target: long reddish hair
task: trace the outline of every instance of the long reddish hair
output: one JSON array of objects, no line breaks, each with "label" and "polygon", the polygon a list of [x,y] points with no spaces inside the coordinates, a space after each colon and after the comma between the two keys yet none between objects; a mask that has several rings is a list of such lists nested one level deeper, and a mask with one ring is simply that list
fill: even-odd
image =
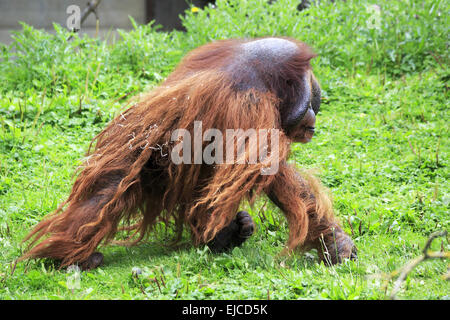
[{"label": "long reddish hair", "polygon": [[[63,266],[86,260],[99,244],[111,241],[118,230],[127,230],[131,232],[124,244],[135,244],[142,240],[158,221],[175,221],[177,238],[180,239],[183,226],[189,225],[195,244],[205,243],[213,239],[216,233],[232,221],[242,200],[247,199],[251,204],[257,195],[264,191],[273,183],[275,175],[262,175],[261,171],[267,164],[262,162],[250,164],[174,164],[170,159],[170,153],[175,144],[171,139],[172,132],[177,129],[186,129],[194,136],[193,121],[202,121],[203,131],[213,127],[224,132],[228,129],[279,129],[278,153],[269,152],[270,161],[281,163],[287,159],[291,140],[283,131],[280,116],[280,101],[275,92],[254,89],[236,90],[236,80],[222,67],[233,58],[236,48],[244,41],[228,40],[205,45],[195,50],[186,57],[163,84],[141,97],[127,109],[119,114],[101,133],[96,136],[80,169],[69,196],[56,210],[37,225],[24,240],[32,239],[29,250],[21,259],[33,257],[48,257],[60,259]],[[298,217],[288,222],[291,229],[289,247],[293,247],[305,241],[308,230],[308,208],[303,205],[294,204]],[[302,49],[300,54],[288,63],[286,72],[303,73],[310,69],[309,61],[314,55],[303,43],[295,42]],[[331,208],[326,199],[313,205],[324,215],[328,215]],[[251,157],[250,148],[246,148],[245,159]],[[122,220],[124,227],[118,227]],[[321,199],[319,191],[316,198]]]}]

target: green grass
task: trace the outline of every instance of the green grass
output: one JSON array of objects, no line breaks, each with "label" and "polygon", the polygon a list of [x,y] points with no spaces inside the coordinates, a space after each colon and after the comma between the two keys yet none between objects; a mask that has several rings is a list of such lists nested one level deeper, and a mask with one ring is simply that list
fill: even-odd
[{"label": "green grass", "polygon": [[[197,13],[187,12],[184,22],[188,32],[158,32],[153,25],[137,26],[132,32],[121,32],[121,38],[110,42],[75,37],[69,42],[67,32],[59,26],[55,36],[24,25],[11,45],[0,47],[0,267],[0,299],[365,299],[387,299],[394,283],[383,276],[401,267],[410,260],[420,255],[427,238],[435,230],[449,230],[449,216],[448,51],[448,5],[443,1],[391,1],[381,6],[381,29],[369,29],[366,23],[370,1],[340,1],[296,12],[296,1],[283,0],[269,5],[264,1],[217,1],[217,9],[209,7]],[[173,231],[159,226],[148,242],[132,248],[109,246],[100,248],[105,256],[105,266],[80,275],[79,288],[69,286],[74,275],[58,268],[51,261],[40,260],[13,264],[24,248],[21,241],[31,227],[52,211],[69,194],[74,173],[92,138],[125,106],[128,98],[156,85],[171,71],[182,56],[192,48],[214,39],[283,34],[309,43],[319,54],[312,64],[323,89],[324,100],[317,121],[317,133],[311,144],[294,144],[290,160],[302,168],[314,169],[333,195],[335,211],[346,231],[351,234],[358,248],[358,260],[330,268],[318,263],[314,252],[287,257],[281,255],[288,232],[283,214],[263,197],[251,209],[244,205],[257,222],[257,232],[247,243],[227,254],[211,254],[206,247],[193,248],[186,232],[183,243],[177,248],[165,246]],[[420,264],[409,275],[398,295],[402,299],[449,299],[450,285],[443,277],[448,267],[448,260],[430,260]],[[448,239],[438,238],[433,242],[432,251],[449,250]],[[140,268],[142,274],[138,277],[133,276],[133,268]]]}]

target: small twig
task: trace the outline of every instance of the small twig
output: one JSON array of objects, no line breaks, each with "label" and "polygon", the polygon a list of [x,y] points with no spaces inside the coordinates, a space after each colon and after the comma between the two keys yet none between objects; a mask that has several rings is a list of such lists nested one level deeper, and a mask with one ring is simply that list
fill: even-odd
[{"label": "small twig", "polygon": [[432,257],[429,255],[433,253],[428,253],[428,250],[433,240],[438,237],[443,237],[447,235],[447,231],[445,230],[443,231],[439,231],[432,233],[427,241],[423,250],[423,255],[424,253],[425,257]]},{"label": "small twig", "polygon": [[[266,206],[268,199],[266,199],[263,205],[260,209],[257,214],[260,219],[261,223],[262,226],[266,228],[267,231],[268,227],[264,224],[264,221],[268,220],[267,219],[264,213],[264,210]],[[267,236],[267,233],[266,234]]]},{"label": "small twig", "polygon": [[277,265],[275,268],[275,271],[276,269],[285,280],[289,281],[289,280],[286,276]]},{"label": "small twig", "polygon": [[150,281],[155,282],[156,282],[159,292],[162,293],[160,285],[158,280],[156,276],[154,277],[156,278],[151,278]]},{"label": "small twig", "polygon": [[443,65],[437,55],[436,56],[433,52],[429,51],[426,53],[429,53],[435,60],[440,66],[443,69],[445,69]]},{"label": "small twig", "polygon": [[90,13],[94,13],[94,14],[97,18],[96,8],[100,5],[101,1],[102,0],[93,0],[88,2],[87,6],[83,12],[80,21],[80,25],[84,22],[89,15]]},{"label": "small twig", "polygon": [[[261,221],[263,221],[262,218],[263,216],[265,221],[266,219],[267,221],[267,219],[264,213],[264,210],[267,204],[268,200],[269,199],[266,199],[263,205],[260,209],[258,213],[259,218],[260,216]],[[262,213],[262,216],[261,215]]]},{"label": "small twig", "polygon": [[423,252],[422,250],[423,255],[416,258],[407,263],[404,267],[391,273],[391,278],[398,274],[400,274],[395,282],[394,287],[390,295],[390,299],[396,299],[396,295],[400,289],[403,282],[407,276],[417,265],[423,261],[430,259],[434,259],[436,258],[441,259],[450,258],[450,252],[446,251],[447,252],[428,252],[429,247],[430,247],[432,242],[435,238],[445,236],[447,235],[447,231],[439,231],[431,234],[425,245]]},{"label": "small twig", "polygon": [[15,263],[11,266],[11,274],[10,274],[11,276],[14,275],[15,270],[17,265],[18,260],[17,259],[13,262]]},{"label": "small twig", "polygon": [[410,149],[412,150],[413,154],[417,156],[417,155],[412,145],[410,139],[409,141],[409,137],[408,136],[408,141]]},{"label": "small twig", "polygon": [[[96,10],[99,5],[100,5],[101,1],[102,0],[92,0],[87,3],[87,7],[84,10],[80,19],[80,29],[81,27],[81,26],[88,16],[92,13],[94,13],[97,22],[99,19]],[[80,30],[78,29],[74,29],[73,32],[77,32]],[[71,40],[73,36],[72,34],[68,39],[69,40]],[[97,27],[98,29],[98,24]]]},{"label": "small twig", "polygon": [[102,63],[100,61],[97,66],[97,68],[95,74],[94,79],[91,85],[91,87],[94,87],[95,83],[96,84],[98,77],[100,69],[100,67]]},{"label": "small twig", "polygon": [[436,167],[439,167],[439,156],[440,142],[440,138],[439,136],[436,152]]},{"label": "small twig", "polygon": [[164,279],[162,275],[161,274],[160,278],[163,286],[166,287]]},{"label": "small twig", "polygon": [[139,285],[139,287],[141,291],[145,296],[146,294],[146,293],[142,285]]},{"label": "small twig", "polygon": [[352,224],[350,218],[350,216],[347,216],[347,220],[351,230],[351,235],[354,236],[354,232]]},{"label": "small twig", "polygon": [[86,76],[85,85],[85,92],[84,97],[88,97],[88,91],[89,75],[91,70],[90,67],[88,67]]},{"label": "small twig", "polygon": [[324,239],[324,235],[322,234],[321,233],[319,240],[322,247],[322,251],[325,262],[327,265],[332,266],[331,254],[329,252]]}]

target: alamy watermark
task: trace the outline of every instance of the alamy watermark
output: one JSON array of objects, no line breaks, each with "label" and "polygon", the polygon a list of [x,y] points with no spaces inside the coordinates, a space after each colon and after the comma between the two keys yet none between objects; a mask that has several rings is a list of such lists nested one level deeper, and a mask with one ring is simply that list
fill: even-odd
[{"label": "alamy watermark", "polygon": [[[175,164],[206,164],[210,165],[219,164],[253,164],[262,163],[261,174],[266,175],[276,174],[279,167],[279,129],[226,129],[225,136],[221,130],[212,128],[208,129],[203,133],[201,121],[194,121],[193,138],[187,129],[177,129],[172,132],[171,141],[176,143],[170,153],[171,161]],[[203,149],[203,142],[209,142]]]},{"label": "alamy watermark", "polygon": [[69,15],[66,21],[66,25],[68,29],[72,31],[76,30],[80,30],[81,26],[81,11],[79,6],[77,5],[69,5],[66,10],[66,13]]}]

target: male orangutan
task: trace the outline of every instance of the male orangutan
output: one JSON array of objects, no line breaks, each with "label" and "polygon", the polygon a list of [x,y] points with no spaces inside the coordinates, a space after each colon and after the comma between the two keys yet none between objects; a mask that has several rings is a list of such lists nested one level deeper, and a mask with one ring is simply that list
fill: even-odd
[{"label": "male orangutan", "polygon": [[[314,134],[315,118],[320,106],[320,88],[312,72],[309,62],[315,55],[307,45],[290,38],[259,38],[261,39],[216,41],[197,48],[187,55],[167,80],[119,115],[95,138],[95,149],[89,151],[67,200],[60,204],[56,211],[37,225],[25,239],[33,238],[29,249],[21,259],[49,257],[61,261],[61,267],[77,263],[84,269],[96,268],[103,260],[103,255],[95,250],[102,243],[110,242],[118,230],[135,230],[125,243],[137,244],[158,221],[174,221],[179,241],[184,225],[189,225],[195,245],[206,244],[216,253],[241,244],[253,233],[254,223],[247,212],[238,210],[240,203],[246,198],[251,204],[257,195],[264,193],[285,213],[289,228],[288,250],[317,248],[320,258],[329,263],[339,263],[345,258],[356,259],[356,250],[351,239],[341,228],[333,215],[331,202],[314,178],[301,174],[286,162],[291,142],[309,142]],[[272,130],[265,140],[259,138],[257,148],[249,143],[249,137],[236,136],[244,142],[239,161],[223,163],[187,162],[175,163],[171,154],[180,142],[172,139],[174,131],[181,129],[195,135],[195,123],[201,123],[202,133],[213,128],[225,133],[230,129]],[[253,153],[265,149],[266,161],[248,162]],[[215,140],[216,152],[230,152],[235,156],[238,148],[229,148]],[[198,158],[198,150],[183,150],[183,159]],[[263,174],[268,162],[276,164],[277,171],[268,174]],[[278,131],[276,148],[267,142],[275,139],[274,130]],[[207,145],[203,138],[202,147]]]}]

